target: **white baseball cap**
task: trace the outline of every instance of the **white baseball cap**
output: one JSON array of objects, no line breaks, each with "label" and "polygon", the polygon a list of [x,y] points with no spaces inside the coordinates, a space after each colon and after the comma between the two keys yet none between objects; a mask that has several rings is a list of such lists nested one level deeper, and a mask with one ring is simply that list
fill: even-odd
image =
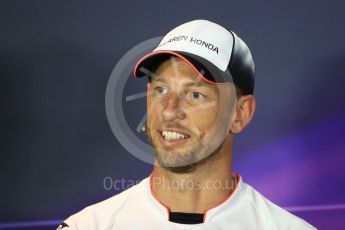
[{"label": "white baseball cap", "polygon": [[136,64],[134,68],[134,76],[139,77],[152,74],[152,70],[169,57],[174,56],[178,57],[189,63],[202,79],[211,84],[220,84],[226,82],[233,82],[241,89],[243,94],[253,94],[254,86],[255,67],[250,50],[244,42],[233,32],[217,24],[207,20],[194,20],[176,27],[166,34],[155,49],[141,58]]}]

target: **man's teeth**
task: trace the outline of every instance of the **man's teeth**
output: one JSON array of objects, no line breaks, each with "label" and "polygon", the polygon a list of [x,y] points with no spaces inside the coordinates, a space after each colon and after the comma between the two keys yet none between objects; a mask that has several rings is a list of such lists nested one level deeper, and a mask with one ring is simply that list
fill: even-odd
[{"label": "man's teeth", "polygon": [[162,131],[162,134],[165,139],[170,140],[183,139],[188,137],[188,135],[184,135],[176,132],[164,131]]}]

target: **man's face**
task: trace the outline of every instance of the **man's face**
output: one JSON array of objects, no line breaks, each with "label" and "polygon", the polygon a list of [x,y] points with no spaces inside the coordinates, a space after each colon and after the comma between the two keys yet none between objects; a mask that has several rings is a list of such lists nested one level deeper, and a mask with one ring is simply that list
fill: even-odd
[{"label": "man's face", "polygon": [[204,159],[216,151],[224,141],[229,132],[231,120],[232,108],[234,107],[235,95],[235,90],[232,84],[228,83],[217,85],[208,83],[201,79],[188,63],[178,58],[172,57],[160,65],[148,85],[147,106],[148,113],[147,128],[148,139],[154,149],[158,163],[163,167],[170,168],[187,166],[200,161]]}]

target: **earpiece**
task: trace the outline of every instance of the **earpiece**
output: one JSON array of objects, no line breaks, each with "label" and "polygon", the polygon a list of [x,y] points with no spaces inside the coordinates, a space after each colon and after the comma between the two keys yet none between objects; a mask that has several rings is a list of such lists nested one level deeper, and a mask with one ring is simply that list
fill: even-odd
[{"label": "earpiece", "polygon": [[143,126],[142,126],[140,130],[142,133],[146,133],[147,129],[147,123],[145,122]]}]

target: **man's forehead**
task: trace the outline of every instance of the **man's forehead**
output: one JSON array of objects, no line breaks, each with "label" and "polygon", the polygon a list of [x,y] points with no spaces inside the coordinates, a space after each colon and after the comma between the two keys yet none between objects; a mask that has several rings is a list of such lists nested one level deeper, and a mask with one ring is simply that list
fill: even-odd
[{"label": "man's forehead", "polygon": [[228,82],[220,84],[211,84],[207,82],[206,82],[200,77],[196,74],[195,74],[194,78],[190,78],[182,77],[178,75],[160,74],[155,74],[151,76],[151,82],[154,83],[161,83],[165,84],[176,83],[181,86],[186,88],[191,87],[199,87],[211,89],[217,92],[220,91],[226,91],[226,92],[233,89],[235,91],[234,86],[232,83]]},{"label": "man's forehead", "polygon": [[168,83],[172,81],[175,81],[186,86],[202,86],[209,87],[213,88],[214,86],[205,82],[199,77],[196,74],[195,78],[191,78],[183,77],[183,74],[175,74],[177,75],[171,74],[155,74],[155,75],[151,77],[151,81],[161,82],[164,83]]}]

